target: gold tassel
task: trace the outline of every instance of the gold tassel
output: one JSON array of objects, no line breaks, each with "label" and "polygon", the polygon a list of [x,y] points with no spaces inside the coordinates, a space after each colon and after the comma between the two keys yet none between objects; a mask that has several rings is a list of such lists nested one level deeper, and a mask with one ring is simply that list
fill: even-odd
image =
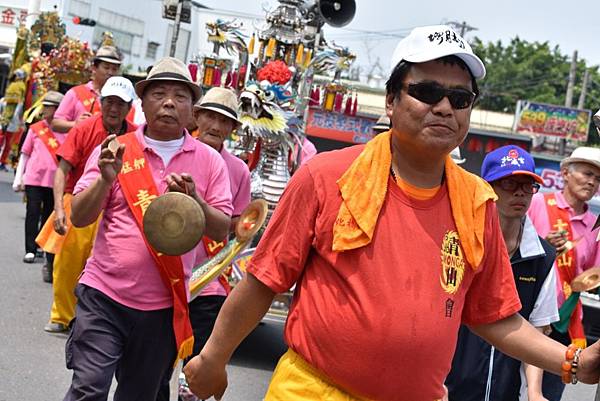
[{"label": "gold tassel", "polygon": [[177,357],[175,361],[174,366],[175,367],[180,359],[183,360],[189,356],[193,354],[194,337],[192,336],[184,340],[179,349]]},{"label": "gold tassel", "polygon": [[248,51],[249,55],[253,55],[254,53],[255,39],[255,35],[253,34],[249,42],[248,47]]},{"label": "gold tassel", "polygon": [[302,65],[303,60],[304,56],[304,47],[302,43],[300,43],[297,49],[297,51],[295,63],[298,65]]},{"label": "gold tassel", "polygon": [[270,59],[273,55],[275,48],[276,44],[276,40],[274,38],[270,38],[265,52],[265,56]]},{"label": "gold tassel", "polygon": [[312,51],[310,48],[307,52],[304,62],[304,67],[307,68],[311,61],[312,57]]}]

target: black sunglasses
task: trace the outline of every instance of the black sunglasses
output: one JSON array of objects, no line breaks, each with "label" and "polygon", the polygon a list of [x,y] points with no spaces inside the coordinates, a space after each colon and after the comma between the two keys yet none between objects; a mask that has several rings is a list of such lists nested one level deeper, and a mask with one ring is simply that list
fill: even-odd
[{"label": "black sunglasses", "polygon": [[407,93],[414,98],[424,103],[431,105],[439,103],[443,98],[447,97],[453,109],[464,109],[470,107],[474,102],[477,94],[465,89],[455,88],[449,89],[435,83],[429,82],[422,82],[420,83],[414,83],[406,85]]},{"label": "black sunglasses", "polygon": [[502,179],[498,181],[498,185],[504,190],[508,192],[513,192],[520,188],[524,193],[529,194],[536,194],[540,188],[540,184],[533,182],[518,182],[512,179]]}]

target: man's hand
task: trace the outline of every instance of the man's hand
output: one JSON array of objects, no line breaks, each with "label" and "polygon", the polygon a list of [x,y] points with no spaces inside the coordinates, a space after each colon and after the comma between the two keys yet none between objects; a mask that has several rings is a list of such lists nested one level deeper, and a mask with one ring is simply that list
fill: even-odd
[{"label": "man's hand", "polygon": [[565,231],[552,231],[548,233],[546,239],[550,244],[556,248],[557,254],[560,254],[566,250],[566,245],[568,238],[568,233]]},{"label": "man's hand", "polygon": [[21,184],[15,184],[13,183],[12,187],[15,193],[16,192],[22,192],[26,189],[25,188],[24,184],[20,183]]},{"label": "man's hand", "polygon": [[184,366],[183,370],[189,387],[192,392],[201,399],[205,400],[213,396],[218,400],[222,398],[228,384],[225,364],[211,361],[202,354],[193,358]]},{"label": "man's hand", "polygon": [[600,373],[600,340],[592,345],[583,350],[580,355],[579,365],[576,376],[579,381],[588,384],[598,384]]},{"label": "man's hand", "polygon": [[76,125],[84,121],[92,116],[92,114],[88,112],[84,112],[80,116],[79,115],[75,121],[75,125]]},{"label": "man's hand", "polygon": [[54,211],[55,215],[53,224],[55,232],[61,235],[65,235],[67,230],[66,217],[64,207],[55,205]]},{"label": "man's hand", "polygon": [[101,146],[101,152],[99,157],[98,164],[102,177],[108,184],[112,184],[121,170],[123,162],[123,155],[125,148],[125,144],[120,144],[115,154],[108,148],[108,144],[114,139],[116,138],[116,135],[109,135],[103,142]]},{"label": "man's hand", "polygon": [[165,179],[168,186],[168,190],[171,192],[181,192],[186,194],[190,196],[199,201],[199,197],[196,192],[195,183],[191,175],[186,173],[179,174],[175,173],[170,173],[172,174],[167,175]]}]

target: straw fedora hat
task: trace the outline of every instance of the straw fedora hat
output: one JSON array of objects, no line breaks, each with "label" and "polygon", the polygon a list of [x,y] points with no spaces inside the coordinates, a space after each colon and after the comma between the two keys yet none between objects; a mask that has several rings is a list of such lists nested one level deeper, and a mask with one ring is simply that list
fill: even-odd
[{"label": "straw fedora hat", "polygon": [[48,91],[42,100],[42,104],[45,106],[59,106],[60,103],[64,97],[65,96],[61,93],[56,91]]},{"label": "straw fedora hat", "polygon": [[199,110],[210,110],[221,114],[233,120],[237,123],[241,123],[238,119],[237,111],[238,105],[237,95],[232,91],[228,89],[219,87],[213,87],[194,105],[194,109]]},{"label": "straw fedora hat", "polygon": [[586,163],[594,166],[600,169],[600,148],[586,147],[578,147],[572,152],[571,156],[562,160],[560,164],[561,168],[566,167],[570,164],[575,163]]},{"label": "straw fedora hat", "polygon": [[182,61],[172,57],[164,57],[155,64],[149,72],[147,78],[136,83],[135,88],[135,93],[142,99],[144,91],[149,83],[161,81],[167,81],[180,82],[185,84],[189,87],[193,94],[193,99],[194,104],[201,96],[201,92],[200,87],[193,82],[188,69]]},{"label": "straw fedora hat", "polygon": [[103,61],[108,63],[121,65],[122,61],[120,56],[116,48],[112,46],[101,46],[96,52],[94,57],[94,61]]}]

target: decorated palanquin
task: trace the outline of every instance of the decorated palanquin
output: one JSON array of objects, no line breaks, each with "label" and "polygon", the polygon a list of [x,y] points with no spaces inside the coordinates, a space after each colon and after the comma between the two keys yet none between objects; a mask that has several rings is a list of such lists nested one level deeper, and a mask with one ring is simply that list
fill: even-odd
[{"label": "decorated palanquin", "polygon": [[71,86],[87,82],[90,78],[93,52],[87,43],[67,36],[64,24],[56,12],[42,12],[29,31],[22,25],[18,30],[18,39],[13,60],[13,68],[21,68],[27,72],[27,89],[24,118],[29,124],[37,118],[42,107],[41,100],[48,90],[58,90],[61,83]]},{"label": "decorated palanquin", "polygon": [[[321,27],[326,23],[338,27],[347,24],[353,18],[355,10],[354,0],[338,0],[334,2],[327,0],[279,0],[279,4],[267,13],[264,24],[250,35],[243,35],[241,22],[218,20],[206,24],[208,41],[212,44],[212,53],[200,58],[189,66],[192,75],[205,91],[215,86],[231,88],[239,94],[239,118],[241,125],[225,144],[230,151],[247,162],[251,171],[251,194],[253,199],[263,199],[268,206],[267,221],[275,208],[291,176],[301,164],[302,149],[305,143],[308,119],[315,119],[315,114],[331,116],[332,121],[337,122],[342,118],[353,121],[343,123],[345,127],[370,128],[374,120],[362,120],[357,115],[357,92],[341,78],[349,69],[356,57],[349,49],[326,41]],[[243,276],[245,264],[252,254],[254,248],[247,248],[234,257],[230,282],[233,286]],[[291,297],[289,292],[276,299],[268,316],[278,319],[285,316]],[[194,268],[195,274],[206,269],[206,265],[230,256],[230,250],[225,249],[204,265]],[[329,118],[322,118],[318,121],[327,122]],[[314,78],[317,74],[321,77],[317,82]]]}]

